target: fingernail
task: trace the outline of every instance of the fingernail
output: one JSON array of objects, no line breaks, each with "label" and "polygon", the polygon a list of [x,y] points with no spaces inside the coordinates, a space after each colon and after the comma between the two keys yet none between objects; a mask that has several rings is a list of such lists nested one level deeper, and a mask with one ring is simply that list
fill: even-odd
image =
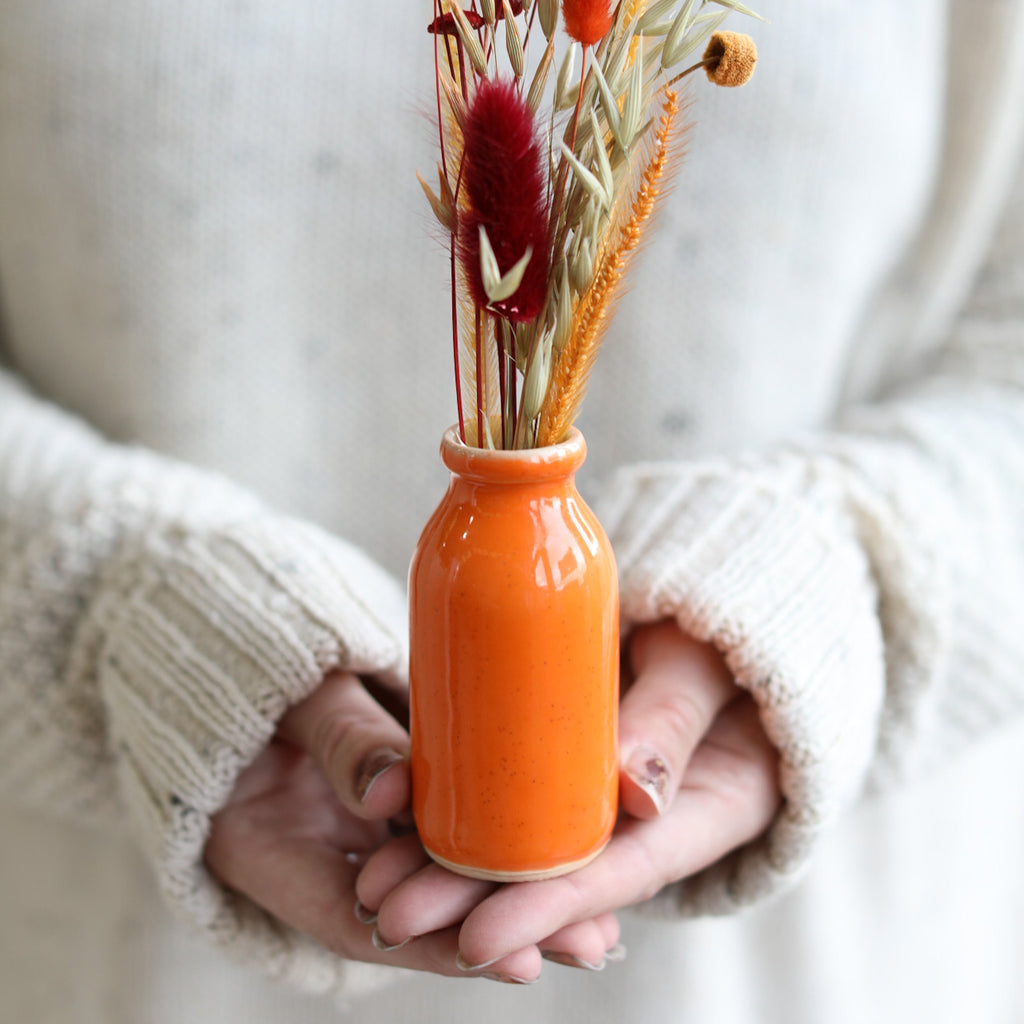
[{"label": "fingernail", "polygon": [[648,795],[659,815],[663,813],[668,803],[670,778],[668,766],[658,753],[649,748],[642,747],[635,750],[630,756],[625,768],[625,773]]},{"label": "fingernail", "polygon": [[377,927],[375,927],[372,936],[372,942],[375,948],[382,952],[389,952],[397,950],[408,944],[415,936],[409,936],[405,939],[395,944],[388,944],[382,937]]},{"label": "fingernail", "polygon": [[539,979],[527,979],[501,973],[485,972],[478,976],[489,980],[507,984],[526,985],[534,984]]},{"label": "fingernail", "polygon": [[357,899],[354,905],[354,915],[359,922],[366,925],[372,925],[377,923],[377,914],[371,911],[367,908]]},{"label": "fingernail", "polygon": [[471,964],[466,960],[460,952],[456,954],[455,962],[458,969],[466,972],[478,970],[487,967],[501,959],[504,954],[481,963]]},{"label": "fingernail", "polygon": [[604,958],[606,963],[618,963],[624,961],[627,956],[627,949],[622,943],[616,943],[613,947],[606,952]]},{"label": "fingernail", "polygon": [[391,748],[384,748],[372,752],[364,758],[358,773],[355,788],[357,797],[360,802],[364,802],[374,783],[393,765],[404,759],[404,755]]},{"label": "fingernail", "polygon": [[554,951],[541,951],[542,958],[547,961],[564,966],[591,971],[602,971],[606,965],[604,960],[598,964],[594,964],[587,961],[582,958],[569,953]]}]

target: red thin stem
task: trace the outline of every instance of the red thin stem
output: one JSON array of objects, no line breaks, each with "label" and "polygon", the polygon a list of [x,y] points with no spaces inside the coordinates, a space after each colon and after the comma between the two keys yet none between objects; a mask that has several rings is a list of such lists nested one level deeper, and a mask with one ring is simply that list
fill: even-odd
[{"label": "red thin stem", "polygon": [[507,409],[506,405],[507,389],[507,360],[504,342],[504,331],[500,322],[496,318],[494,323],[495,341],[498,351],[499,387],[499,395],[501,415],[501,428],[502,448],[507,447],[506,437],[507,433]]},{"label": "red thin stem", "polygon": [[[465,444],[465,426],[462,394],[456,284],[455,235],[450,233],[449,245],[450,249],[450,269],[453,353],[455,387],[460,440]],[[438,49],[438,40],[435,40],[434,54],[435,74],[435,87],[442,172],[447,180],[447,165],[441,99],[440,72]],[[450,44],[446,36],[441,36],[445,41],[445,49],[450,71],[454,74]],[[434,0],[434,11],[435,19],[440,16],[439,1]]]},{"label": "red thin stem", "polygon": [[468,102],[469,97],[466,76],[466,72],[464,48],[460,40],[457,40],[457,51],[459,63],[459,74],[461,90],[464,102]]},{"label": "red thin stem", "polygon": [[584,90],[586,70],[586,60],[589,46],[585,44],[582,48],[580,80],[577,99],[573,117],[573,129],[569,148],[574,152],[578,129],[579,117],[581,109]]},{"label": "red thin stem", "polygon": [[451,234],[450,241],[451,308],[452,316],[453,346],[453,353],[457,407],[460,440],[464,443],[466,439],[461,378],[460,353],[456,283],[455,237]]},{"label": "red thin stem", "polygon": [[517,424],[518,417],[517,380],[517,371],[514,352],[515,338],[513,334],[512,342],[513,350],[509,355],[509,379],[510,399],[509,406],[512,416],[512,420],[510,434],[510,447],[513,447]]},{"label": "red thin stem", "polygon": [[450,74],[453,82],[455,78],[455,66],[452,55],[452,41],[450,37],[446,35],[443,36],[445,43],[445,53]]},{"label": "red thin stem", "polygon": [[483,411],[482,348],[482,309],[477,305],[475,323],[475,352],[476,374],[476,409],[477,431],[477,447],[484,448]]},{"label": "red thin stem", "polygon": [[530,35],[533,26],[537,8],[537,4],[535,3],[531,5],[531,6],[526,26],[523,42],[524,51],[528,45]]},{"label": "red thin stem", "polygon": [[[442,171],[447,176],[446,156],[441,101],[440,70],[438,48],[438,37],[435,37],[434,55],[435,77],[435,89],[437,112],[437,118],[440,150]],[[439,16],[439,0],[434,0],[434,7],[435,21]],[[447,38],[443,36],[439,38]]]}]

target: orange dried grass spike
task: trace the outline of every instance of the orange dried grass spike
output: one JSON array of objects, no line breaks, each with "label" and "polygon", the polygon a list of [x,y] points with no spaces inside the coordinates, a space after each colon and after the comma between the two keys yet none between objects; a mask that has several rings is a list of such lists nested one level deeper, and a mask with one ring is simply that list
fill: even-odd
[{"label": "orange dried grass spike", "polygon": [[[645,11],[649,4],[650,0],[630,0],[623,23],[627,25],[631,24],[633,20]],[[627,67],[631,67],[636,58],[637,53],[641,45],[640,38],[636,37],[630,42],[627,63]]]},{"label": "orange dried grass spike", "polygon": [[668,90],[650,156],[631,206],[630,214],[619,230],[615,244],[601,253],[593,280],[574,311],[571,334],[555,365],[542,411],[536,443],[540,446],[558,443],[566,437],[579,411],[608,320],[611,306],[616,297],[631,256],[641,241],[644,229],[664,191],[662,184],[673,149],[673,133],[679,108],[675,91]]}]

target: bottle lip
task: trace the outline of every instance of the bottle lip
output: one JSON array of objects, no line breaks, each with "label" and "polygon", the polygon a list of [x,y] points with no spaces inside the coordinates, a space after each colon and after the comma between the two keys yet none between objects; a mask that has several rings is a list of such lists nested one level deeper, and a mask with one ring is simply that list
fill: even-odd
[{"label": "bottle lip", "polygon": [[581,432],[573,426],[567,439],[557,444],[538,448],[506,450],[476,448],[465,444],[460,440],[457,425],[446,430],[441,443],[440,454],[445,466],[453,473],[462,478],[484,482],[508,484],[530,482],[573,475],[584,462],[586,455],[586,442]]}]

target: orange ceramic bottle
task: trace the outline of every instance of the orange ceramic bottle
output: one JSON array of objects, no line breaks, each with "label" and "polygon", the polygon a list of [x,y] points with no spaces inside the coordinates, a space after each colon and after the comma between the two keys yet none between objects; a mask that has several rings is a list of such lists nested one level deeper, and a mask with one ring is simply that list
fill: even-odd
[{"label": "orange ceramic bottle", "polygon": [[577,430],[564,444],[532,450],[496,451],[466,447],[453,429],[444,436],[441,455],[451,474],[449,489],[423,531],[410,568],[411,661],[410,668],[413,805],[420,838],[433,859],[462,874],[501,880],[524,880],[555,876],[581,866],[601,851],[611,834],[617,811],[618,606],[615,560],[604,532],[575,489],[574,474],[585,458],[585,442]]}]

